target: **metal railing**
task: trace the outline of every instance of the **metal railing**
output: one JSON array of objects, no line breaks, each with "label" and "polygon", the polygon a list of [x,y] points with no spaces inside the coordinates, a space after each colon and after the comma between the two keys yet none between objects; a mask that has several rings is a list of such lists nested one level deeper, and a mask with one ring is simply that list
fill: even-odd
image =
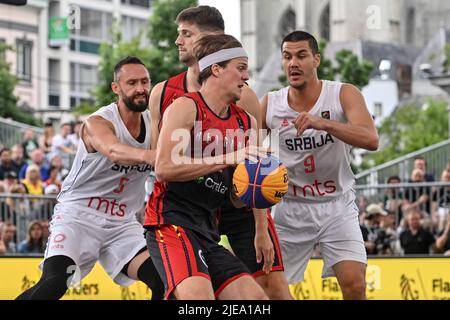
[{"label": "metal railing", "polygon": [[15,225],[16,231],[15,239],[16,245],[27,237],[27,229],[30,222],[34,220],[50,220],[53,213],[53,208],[56,203],[56,196],[47,196],[43,195],[41,196],[13,193],[14,194],[0,193],[0,221],[4,222],[9,221]]},{"label": "metal railing", "polygon": [[43,134],[43,129],[38,127],[28,125],[13,120],[7,119],[0,117],[0,143],[7,147],[11,147],[12,145],[19,144],[23,143],[23,134],[26,129],[32,128],[37,135]]},{"label": "metal railing", "polygon": [[360,173],[355,176],[357,185],[385,184],[390,176],[399,176],[402,181],[408,181],[412,171],[415,157],[420,156],[424,158],[427,162],[427,173],[433,173],[436,180],[440,180],[440,175],[442,171],[446,166],[450,159],[450,140],[446,140],[401,157]]},{"label": "metal railing", "polygon": [[[403,217],[405,205],[414,205],[425,215],[431,225],[432,229],[438,232],[442,227],[448,213],[450,205],[450,182],[428,182],[426,183],[407,183],[389,184],[367,185],[358,185],[355,187],[357,198],[357,203],[360,211],[364,211],[369,204],[373,203],[382,205],[383,209],[395,214],[396,227]],[[423,199],[418,199],[423,195]]]}]

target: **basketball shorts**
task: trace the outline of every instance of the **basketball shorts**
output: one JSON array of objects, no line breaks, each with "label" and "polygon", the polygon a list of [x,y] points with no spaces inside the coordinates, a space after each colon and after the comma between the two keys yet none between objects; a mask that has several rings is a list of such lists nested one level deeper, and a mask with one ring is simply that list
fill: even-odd
[{"label": "basketball shorts", "polygon": [[315,245],[318,244],[324,263],[322,277],[330,277],[335,275],[332,266],[341,261],[355,261],[367,264],[367,258],[358,218],[359,211],[355,203],[355,195],[353,189],[326,203],[302,203],[295,199],[285,198],[271,209],[280,241],[282,250],[286,275],[289,283],[293,284],[303,281],[305,271]]},{"label": "basketball shorts", "polygon": [[[230,245],[234,253],[246,266],[254,277],[265,275],[264,271],[262,269],[264,264],[263,261],[257,264],[256,257],[256,252],[254,244],[255,236],[255,219],[252,211],[245,208],[236,209],[232,211],[221,211],[219,219],[219,234],[227,236]],[[274,262],[271,271],[283,271],[284,269],[281,253],[281,249],[276,229],[269,210],[267,210],[268,228],[268,232],[273,244],[274,250]]]},{"label": "basketball shorts", "polygon": [[[143,227],[137,220],[117,221],[108,220],[98,215],[71,209],[68,205],[56,205],[50,225],[50,234],[45,253],[44,260],[53,256],[62,255],[67,256],[74,260],[76,264],[72,285],[82,280],[92,269],[98,260],[110,277],[118,284],[126,286],[130,285],[136,281],[121,273],[122,268],[142,249],[146,247]],[[42,261],[40,267],[44,267]],[[67,271],[71,273],[72,269]]]},{"label": "basketball shorts", "polygon": [[154,264],[165,286],[165,298],[168,299],[171,295],[176,287],[184,280],[190,277],[197,276],[203,277],[211,281],[215,295],[217,298],[226,286],[242,276],[250,275],[244,264],[228,250],[220,245],[202,236],[198,233],[192,230],[173,225],[162,225],[160,226],[148,226],[146,236],[148,248]]}]

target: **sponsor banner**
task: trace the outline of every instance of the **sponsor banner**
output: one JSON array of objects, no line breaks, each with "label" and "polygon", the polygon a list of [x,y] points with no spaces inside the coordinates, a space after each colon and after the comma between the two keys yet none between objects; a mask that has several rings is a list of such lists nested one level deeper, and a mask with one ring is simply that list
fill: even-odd
[{"label": "sponsor banner", "polygon": [[[395,258],[369,259],[366,278],[368,299],[379,300],[450,300],[450,258],[436,258]],[[145,300],[151,298],[151,291],[142,282],[137,282],[128,287],[119,286],[112,281],[101,266],[97,263],[89,275],[76,286],[69,289],[62,299],[69,300]],[[38,266],[42,258],[26,258],[0,257],[0,299],[5,300],[13,299],[25,290],[31,287],[39,280],[41,273]],[[323,263],[321,259],[311,259],[305,274],[305,280],[298,284],[290,286],[291,292],[296,299],[303,300],[329,300],[342,299],[342,294],[336,278],[321,278]]]},{"label": "sponsor banner", "polygon": [[[405,258],[391,258],[369,259],[366,275],[367,298],[375,300],[450,300],[450,258]],[[342,299],[342,294],[336,278],[321,278],[323,263],[322,259],[312,259],[307,268],[304,281],[298,284],[290,286],[291,292],[296,299],[305,300],[329,300]]]}]

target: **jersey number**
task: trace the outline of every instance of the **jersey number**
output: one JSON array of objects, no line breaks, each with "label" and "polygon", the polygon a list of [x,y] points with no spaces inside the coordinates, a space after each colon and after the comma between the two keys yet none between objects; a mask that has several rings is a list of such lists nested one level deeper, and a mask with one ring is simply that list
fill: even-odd
[{"label": "jersey number", "polygon": [[305,167],[305,173],[311,173],[315,171],[315,164],[314,157],[312,154],[305,159],[303,163]]},{"label": "jersey number", "polygon": [[125,185],[125,183],[129,181],[129,178],[122,177],[120,180],[118,188],[114,189],[113,192],[116,193],[122,193],[124,189]]}]

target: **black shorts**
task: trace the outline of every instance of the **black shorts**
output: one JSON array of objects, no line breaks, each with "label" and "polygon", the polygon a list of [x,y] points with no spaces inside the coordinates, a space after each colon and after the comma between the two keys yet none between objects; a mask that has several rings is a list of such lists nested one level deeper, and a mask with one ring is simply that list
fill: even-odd
[{"label": "black shorts", "polygon": [[169,298],[176,286],[187,278],[194,276],[201,276],[211,281],[216,298],[228,284],[245,275],[251,275],[242,262],[226,249],[218,244],[202,236],[198,233],[192,230],[172,225],[162,225],[160,226],[147,226],[146,236],[147,244],[153,262],[165,286],[165,299]]},{"label": "black shorts", "polygon": [[[228,211],[230,209],[227,205],[227,211],[220,211],[219,222],[219,234],[227,236],[230,246],[235,254],[246,266],[255,278],[265,274],[262,269],[264,264],[263,261],[257,264],[256,257],[256,251],[254,246],[255,232],[255,221],[253,213],[251,209],[245,208],[235,209],[232,211]],[[274,223],[269,210],[267,210],[268,228],[269,234],[274,247],[274,263],[271,271],[284,271],[284,267],[281,254],[281,249],[278,236],[275,227]]]}]

